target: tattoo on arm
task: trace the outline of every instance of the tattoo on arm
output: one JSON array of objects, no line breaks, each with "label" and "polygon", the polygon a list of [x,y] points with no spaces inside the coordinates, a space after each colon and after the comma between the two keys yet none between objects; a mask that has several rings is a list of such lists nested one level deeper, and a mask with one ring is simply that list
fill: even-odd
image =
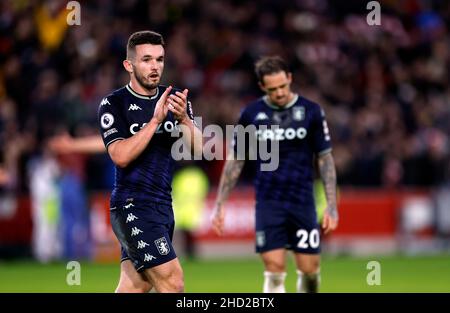
[{"label": "tattoo on arm", "polygon": [[333,157],[331,153],[327,153],[319,157],[318,162],[319,169],[321,178],[323,182],[324,186],[328,209],[329,214],[334,218],[338,217],[337,207],[336,184],[336,172]]},{"label": "tattoo on arm", "polygon": [[225,164],[223,172],[220,181],[217,202],[217,204],[220,205],[226,200],[230,192],[235,185],[239,177],[244,165],[245,161],[243,160],[228,159]]}]

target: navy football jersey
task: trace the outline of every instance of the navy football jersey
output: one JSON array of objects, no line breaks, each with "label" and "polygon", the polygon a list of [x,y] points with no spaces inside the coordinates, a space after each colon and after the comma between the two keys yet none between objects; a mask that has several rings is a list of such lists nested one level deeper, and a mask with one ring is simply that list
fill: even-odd
[{"label": "navy football jersey", "polygon": [[[260,151],[255,152],[257,167],[255,182],[257,201],[272,201],[306,205],[314,207],[313,188],[314,169],[313,165],[314,155],[319,155],[331,151],[331,142],[328,128],[323,111],[318,104],[295,94],[294,99],[283,108],[271,104],[267,96],[261,98],[247,106],[241,114],[238,124],[245,126],[252,125],[256,126],[257,151],[260,147],[260,143],[264,141],[271,147],[271,142],[278,141],[279,161],[278,168],[273,171],[261,171],[261,164],[270,162],[261,160]],[[234,143],[234,149],[237,150],[236,137]],[[272,153],[277,153],[274,149],[272,144]],[[275,124],[277,129],[272,128]]]},{"label": "navy football jersey", "polygon": [[[172,137],[171,133],[176,129],[178,123],[170,110],[164,120],[158,127],[145,150],[125,168],[116,167],[114,188],[112,194],[112,199],[117,201],[129,198],[136,198],[171,205],[171,188],[174,166],[174,161],[171,155],[171,146],[180,137]],[[165,90],[166,86],[158,86],[156,94],[152,96],[141,95],[132,90],[130,86],[126,85],[107,96],[100,103],[98,111],[98,120],[102,137],[106,147],[117,140],[129,138],[136,133],[151,120],[157,102]],[[193,120],[193,112],[189,100],[187,110],[189,118]],[[181,90],[173,88],[171,94]]]}]

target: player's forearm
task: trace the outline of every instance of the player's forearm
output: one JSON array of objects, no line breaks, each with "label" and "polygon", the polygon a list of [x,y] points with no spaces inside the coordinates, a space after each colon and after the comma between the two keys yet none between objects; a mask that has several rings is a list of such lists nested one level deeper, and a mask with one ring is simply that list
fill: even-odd
[{"label": "player's forearm", "polygon": [[232,154],[230,154],[224,166],[220,181],[217,199],[216,200],[216,205],[221,206],[228,197],[230,192],[237,182],[244,165],[245,161],[243,160],[237,160],[233,158]]},{"label": "player's forearm", "polygon": [[131,137],[118,141],[111,143],[108,148],[108,152],[111,158],[116,165],[123,168],[127,166],[141,154],[147,146],[156,131],[158,124],[157,120],[152,119],[148,124],[139,131]]},{"label": "player's forearm", "polygon": [[186,119],[180,124],[180,128],[183,135],[183,139],[185,143],[188,147],[191,152],[191,154],[198,157],[202,157],[203,147],[203,139],[201,131],[198,129],[190,119]]},{"label": "player's forearm", "polygon": [[101,153],[106,152],[105,147],[104,145],[101,137],[97,135],[93,135],[91,136],[81,137],[72,139],[72,152],[87,153]]},{"label": "player's forearm", "polygon": [[321,178],[323,182],[327,202],[327,206],[330,214],[332,217],[337,218],[338,216],[337,208],[336,183],[336,173],[334,161],[331,152],[323,155],[319,157],[318,161],[318,165]]}]

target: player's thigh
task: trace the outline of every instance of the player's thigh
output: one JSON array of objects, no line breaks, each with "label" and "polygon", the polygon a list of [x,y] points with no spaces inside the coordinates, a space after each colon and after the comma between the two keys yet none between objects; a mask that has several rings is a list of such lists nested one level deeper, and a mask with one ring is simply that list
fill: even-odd
[{"label": "player's thigh", "polygon": [[307,254],[320,254],[321,248],[320,227],[317,221],[317,219],[314,206],[294,206],[289,209],[288,229],[289,243],[290,250],[291,248],[294,253]]},{"label": "player's thigh", "polygon": [[320,254],[310,254],[300,253],[296,253],[294,254],[295,258],[295,261],[297,269],[306,274],[317,273],[320,269]]},{"label": "player's thigh", "polygon": [[134,292],[139,293],[137,292],[145,293],[151,291],[152,285],[142,273],[138,273],[130,260],[124,260],[121,264],[120,269],[121,267],[120,274],[119,283],[116,292],[120,293],[123,292]]},{"label": "player's thigh", "polygon": [[286,250],[283,248],[278,248],[280,249],[276,249],[264,252],[260,254],[262,260],[264,264],[265,270],[271,272],[283,272],[287,269],[285,267],[286,259]]},{"label": "player's thigh", "polygon": [[184,287],[183,276],[183,271],[180,263],[177,257],[175,259],[157,266],[145,269],[144,273],[147,278],[152,284],[158,292],[165,292],[163,291],[175,292],[182,291]]},{"label": "player's thigh", "polygon": [[287,247],[288,241],[288,235],[286,226],[287,220],[287,214],[283,207],[276,203],[266,202],[258,202],[256,205],[256,215],[255,213],[256,220],[255,226],[256,232],[255,241],[255,248],[257,253],[263,253]]}]

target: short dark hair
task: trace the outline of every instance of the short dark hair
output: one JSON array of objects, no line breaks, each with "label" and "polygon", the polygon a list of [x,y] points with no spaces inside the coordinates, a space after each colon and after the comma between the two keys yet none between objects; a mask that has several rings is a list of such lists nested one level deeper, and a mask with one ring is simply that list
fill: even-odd
[{"label": "short dark hair", "polygon": [[138,45],[144,44],[161,45],[164,47],[165,43],[163,38],[161,34],[151,31],[139,31],[134,33],[129,37],[127,45],[127,59],[128,59],[133,55],[135,51],[135,47]]},{"label": "short dark hair", "polygon": [[265,75],[268,75],[284,71],[284,72],[289,73],[290,71],[289,67],[284,59],[279,56],[267,56],[259,59],[255,64],[255,71],[258,81],[263,84],[264,83],[263,79]]}]

